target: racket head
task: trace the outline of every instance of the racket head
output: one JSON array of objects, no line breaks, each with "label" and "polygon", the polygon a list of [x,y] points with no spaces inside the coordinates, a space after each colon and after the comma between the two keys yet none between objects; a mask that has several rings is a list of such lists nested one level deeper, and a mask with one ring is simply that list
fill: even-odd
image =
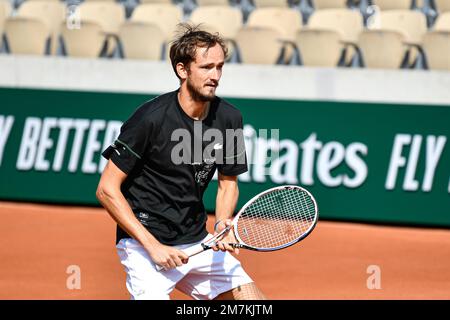
[{"label": "racket head", "polygon": [[232,229],[240,247],[258,251],[273,251],[282,249],[297,243],[307,237],[314,229],[318,221],[319,213],[317,203],[312,194],[304,188],[293,185],[285,185],[269,189],[257,195],[251,199],[243,206],[234,219]]}]

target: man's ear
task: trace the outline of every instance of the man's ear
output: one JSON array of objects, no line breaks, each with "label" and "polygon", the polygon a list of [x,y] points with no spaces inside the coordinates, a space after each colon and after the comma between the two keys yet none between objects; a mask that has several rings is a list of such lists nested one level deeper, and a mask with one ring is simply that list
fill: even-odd
[{"label": "man's ear", "polygon": [[188,71],[186,67],[183,63],[179,62],[176,66],[176,70],[178,75],[182,80],[186,79],[188,75]]}]

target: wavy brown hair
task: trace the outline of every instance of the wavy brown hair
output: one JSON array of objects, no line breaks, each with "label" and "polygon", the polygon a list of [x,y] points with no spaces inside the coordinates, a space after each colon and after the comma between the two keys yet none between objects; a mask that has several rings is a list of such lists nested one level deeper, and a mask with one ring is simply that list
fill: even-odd
[{"label": "wavy brown hair", "polygon": [[217,33],[214,34],[203,30],[201,30],[201,25],[194,25],[186,23],[180,23],[178,26],[178,31],[175,39],[171,42],[170,53],[170,58],[173,69],[178,78],[180,78],[175,67],[178,63],[182,63],[189,71],[189,66],[191,62],[195,61],[197,48],[207,48],[207,50],[219,43],[224,53],[226,59],[228,52],[227,47],[223,38]]}]

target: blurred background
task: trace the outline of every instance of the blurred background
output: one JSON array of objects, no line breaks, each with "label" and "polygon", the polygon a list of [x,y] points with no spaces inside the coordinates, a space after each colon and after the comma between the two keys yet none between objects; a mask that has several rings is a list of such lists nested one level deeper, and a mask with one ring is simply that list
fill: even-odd
[{"label": "blurred background", "polygon": [[[106,161],[99,155],[117,137],[122,124],[140,104],[162,93],[178,89],[179,84],[168,59],[170,44],[179,22],[192,22],[211,32],[217,32],[227,40],[229,54],[217,94],[238,107],[243,114],[249,171],[240,176],[240,197],[238,207],[259,192],[276,185],[291,184],[301,185],[313,193],[318,201],[321,220],[316,231],[299,246],[268,256],[242,253],[242,260],[272,299],[338,298],[449,298],[450,240],[450,147],[447,142],[450,132],[450,0],[85,0],[0,0],[0,175],[1,255],[7,257],[0,265],[0,299],[127,298],[123,272],[114,251],[115,225],[95,199],[95,190]],[[88,285],[79,291],[68,289],[65,283],[71,264],[88,274]],[[383,291],[371,290],[365,283],[372,265],[379,266],[389,280]],[[214,213],[216,184],[213,179],[204,197],[207,212]],[[268,262],[288,258],[292,263],[283,269]],[[280,287],[284,280],[294,284],[290,290]],[[337,279],[332,276],[334,270],[344,270]],[[304,264],[301,272],[295,268],[296,264]],[[177,292],[174,298],[187,298]]]}]

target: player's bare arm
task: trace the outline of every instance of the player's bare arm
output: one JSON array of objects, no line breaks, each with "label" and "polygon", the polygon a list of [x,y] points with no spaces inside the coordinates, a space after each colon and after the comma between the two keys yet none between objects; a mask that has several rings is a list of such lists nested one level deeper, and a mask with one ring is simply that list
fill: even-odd
[{"label": "player's bare arm", "polygon": [[188,256],[181,251],[175,248],[161,244],[137,219],[133,213],[128,203],[122,193],[120,187],[125,180],[127,175],[122,171],[110,160],[109,160],[102,174],[96,193],[97,198],[103,206],[120,227],[121,227],[131,236],[142,244],[146,249],[154,262],[166,269],[174,268],[188,262]]},{"label": "player's bare arm", "polygon": [[[231,225],[232,216],[236,206],[239,195],[238,183],[237,176],[226,176],[218,173],[218,190],[216,200],[216,211],[215,216],[216,220],[215,229],[216,234]],[[218,250],[234,252],[238,254],[240,250],[227,244],[236,242],[233,232],[228,232],[228,234],[218,242],[217,246],[212,249],[218,252]]]}]

